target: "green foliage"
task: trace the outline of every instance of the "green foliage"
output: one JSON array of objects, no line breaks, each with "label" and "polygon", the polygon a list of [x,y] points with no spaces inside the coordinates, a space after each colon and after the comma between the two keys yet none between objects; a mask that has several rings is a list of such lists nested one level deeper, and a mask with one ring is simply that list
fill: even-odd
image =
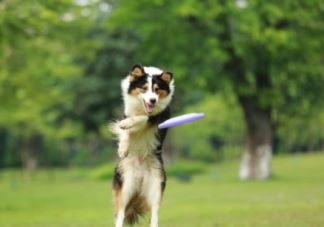
[{"label": "green foliage", "polygon": [[134,61],[134,56],[138,41],[136,35],[130,31],[124,30],[120,30],[113,32],[106,31],[102,29],[99,31],[91,31],[89,32],[91,36],[99,36],[102,46],[95,51],[96,57],[87,62],[82,80],[75,81],[72,88],[76,93],[74,98],[72,107],[67,115],[75,116],[83,125],[84,130],[87,132],[95,132],[100,133],[100,128],[104,122],[111,121],[115,116],[122,115],[121,110],[121,98],[120,83],[121,79],[125,77]]},{"label": "green foliage", "polygon": [[311,117],[300,116],[290,117],[288,116],[281,120],[284,125],[280,128],[278,133],[280,141],[279,142],[280,147],[279,148],[281,152],[286,150],[291,151],[309,151],[315,150],[319,147],[323,147],[324,135],[323,129],[324,123],[324,111],[320,111],[322,112],[317,112],[311,115]]},{"label": "green foliage", "polygon": [[[111,159],[113,155],[110,137],[107,133],[106,123],[121,115],[120,80],[134,63],[158,66],[174,72],[177,87],[174,101],[176,113],[197,112],[206,112],[206,119],[198,123],[177,127],[175,131],[177,145],[191,158],[210,161],[235,156],[244,139],[242,114],[238,108],[237,97],[242,95],[254,98],[259,106],[266,108],[270,107],[282,150],[322,147],[323,135],[318,127],[322,124],[323,106],[322,102],[324,78],[323,54],[324,42],[323,7],[320,1],[289,0],[285,1],[247,1],[246,6],[240,7],[233,1],[164,0],[152,1],[143,0],[97,1],[50,0],[36,1],[5,0],[0,2],[0,160],[0,166],[16,166],[22,164],[21,154],[28,143],[36,151],[40,165],[91,165]],[[260,85],[262,75],[266,76],[267,86]],[[36,137],[40,139],[36,145],[29,142]]]},{"label": "green foliage", "polygon": [[183,181],[189,181],[194,175],[201,174],[207,171],[207,168],[206,163],[196,161],[188,160],[178,160],[178,161],[167,166],[166,165],[166,170],[167,176],[176,177],[178,180]]},{"label": "green foliage", "polygon": [[222,160],[226,154],[226,152],[236,147],[241,147],[244,140],[244,124],[242,118],[242,114],[233,95],[231,93],[226,95],[215,95],[207,97],[197,104],[189,107],[183,113],[197,112],[201,112],[205,113],[205,118],[196,122],[173,128],[174,132],[175,142],[186,155],[192,158],[208,161]]},{"label": "green foliage", "polygon": [[[4,1],[0,3],[1,24],[0,69],[0,129],[4,130],[7,136],[6,143],[0,145],[0,149],[6,150],[2,156],[8,157],[5,165],[22,164],[21,155],[24,144],[28,144],[32,137],[36,135],[40,138],[40,144],[30,149],[42,151],[38,158],[41,165],[65,165],[70,162],[76,164],[88,164],[88,159],[101,158],[108,152],[102,147],[110,147],[102,141],[104,136],[102,127],[117,114],[115,109],[119,107],[120,96],[119,85],[120,78],[125,75],[133,62],[132,55],[136,46],[136,40],[131,32],[126,31],[112,32],[106,30],[102,27],[102,23],[106,18],[108,3],[98,1],[85,3],[68,0],[61,0],[54,3],[50,1],[15,1]],[[13,156],[9,152],[11,147],[18,154]],[[73,154],[71,147],[78,148],[77,155]],[[91,147],[94,142],[100,145]]]},{"label": "green foliage", "polygon": [[70,102],[71,94],[65,93],[64,86],[57,86],[60,84],[65,84],[69,78],[78,75],[81,71],[73,64],[73,60],[61,41],[52,37],[54,28],[58,34],[71,25],[64,24],[59,26],[62,14],[69,6],[68,1],[61,1],[57,2],[56,7],[51,8],[51,4],[26,1],[22,2],[18,1],[3,1],[1,5],[3,19],[1,26],[2,36],[1,75],[0,95],[2,106],[0,113],[0,121],[1,125],[9,126],[13,128],[15,132],[21,135],[26,136],[36,132],[40,132],[49,133],[50,128],[49,125],[56,117],[56,113],[47,111],[53,104],[58,105],[64,101]]},{"label": "green foliage", "polygon": [[[233,86],[237,95],[256,96],[260,106],[271,106],[283,113],[289,110],[288,105],[296,109],[300,103],[307,99],[310,103],[318,102],[318,94],[323,94],[324,70],[322,62],[324,42],[324,13],[319,1],[303,2],[305,1],[248,1],[245,7],[239,7],[235,1],[157,1],[130,1],[124,0],[119,2],[109,23],[117,27],[122,26],[134,29],[140,34],[141,40],[140,49],[145,50],[137,53],[139,58],[146,64],[165,65],[174,70],[179,88],[183,85],[178,82],[186,81],[185,86],[200,86],[213,92],[217,89],[227,89]],[[271,87],[265,87],[259,84],[260,74],[267,75]],[[240,69],[242,73],[237,73]]]},{"label": "green foliage", "polygon": [[[13,146],[18,155],[7,160],[7,165],[17,163],[17,158],[21,164],[21,149],[31,138],[36,136],[48,142],[50,137],[57,142],[57,138],[74,137],[80,135],[78,122],[65,121],[60,124],[56,122],[61,110],[56,107],[65,106],[72,102],[73,93],[69,91],[68,85],[73,78],[78,77],[81,71],[80,67],[74,64],[74,59],[71,53],[72,47],[68,46],[70,37],[65,32],[77,24],[66,22],[63,17],[71,8],[72,1],[62,0],[58,1],[54,4],[49,1],[12,1],[1,1],[0,6],[1,21],[0,74],[0,98],[1,102],[0,117],[0,127],[6,129],[7,137],[7,145],[2,150]],[[39,156],[48,157],[53,157],[53,149],[48,149],[48,154]],[[55,158],[51,161],[55,163],[59,160]],[[41,146],[32,148],[37,151]],[[43,147],[50,147],[46,143]]]},{"label": "green foliage", "polygon": [[[171,1],[121,0],[116,6],[108,23],[110,28],[118,28],[122,27],[137,31],[141,40],[139,48],[137,55],[144,63],[165,66],[174,71],[178,92],[183,100],[176,100],[176,107],[179,112],[179,105],[200,101],[206,93],[227,92],[234,93],[238,100],[247,100],[254,106],[267,115],[274,132],[278,129],[279,133],[275,137],[283,136],[282,131],[294,130],[291,123],[285,123],[286,119],[294,119],[298,124],[310,119],[320,123],[314,113],[323,111],[322,99],[324,88],[324,67],[323,63],[324,39],[324,15],[322,3],[316,0],[306,2],[302,0],[276,1],[244,1],[243,6],[236,1],[201,1],[195,0]],[[208,140],[215,134],[209,127],[200,128],[197,124],[197,130],[190,130],[188,124],[182,132],[177,134],[183,149],[188,153],[198,152],[193,156],[212,161],[215,156]],[[310,137],[298,134],[299,141],[305,141]],[[235,130],[228,130],[230,136],[237,138]],[[194,133],[198,134],[196,139],[204,142],[195,142]],[[229,121],[224,121],[227,127],[231,127]],[[283,144],[287,144],[284,138],[279,138]],[[201,111],[193,105],[195,112]],[[196,91],[200,88],[204,89],[203,92]],[[242,101],[238,104],[244,107]],[[311,127],[304,128],[312,131]],[[218,117],[212,114],[213,119]],[[225,130],[219,129],[219,133]]]},{"label": "green foliage", "polygon": [[91,179],[92,178],[98,180],[110,180],[112,179],[114,174],[115,164],[109,163],[111,164],[106,164],[96,167],[90,171],[89,175]]}]

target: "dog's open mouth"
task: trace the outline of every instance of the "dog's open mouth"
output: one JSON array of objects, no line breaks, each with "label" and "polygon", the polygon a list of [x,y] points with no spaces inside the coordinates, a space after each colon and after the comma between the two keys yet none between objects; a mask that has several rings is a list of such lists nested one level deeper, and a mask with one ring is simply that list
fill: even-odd
[{"label": "dog's open mouth", "polygon": [[154,109],[154,105],[149,103],[146,103],[144,100],[144,104],[146,113],[151,114],[152,113]]}]

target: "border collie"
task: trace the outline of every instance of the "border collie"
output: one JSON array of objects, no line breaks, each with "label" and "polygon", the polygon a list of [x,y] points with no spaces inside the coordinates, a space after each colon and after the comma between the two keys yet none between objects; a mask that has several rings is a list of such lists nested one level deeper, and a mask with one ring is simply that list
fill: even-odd
[{"label": "border collie", "polygon": [[138,221],[138,217],[150,212],[150,227],[158,227],[158,213],[163,194],[166,184],[166,175],[164,169],[161,151],[163,142],[167,133],[167,129],[158,129],[158,124],[170,118],[170,111],[169,107],[174,91],[174,82],[172,73],[163,71],[155,67],[143,67],[139,65],[135,65],[125,79],[121,83],[122,93],[124,104],[124,119],[116,122],[111,125],[111,131],[117,135],[119,141],[118,150],[119,161],[114,173],[113,184],[113,197],[115,209],[115,227],[121,227],[125,224],[133,225]]}]

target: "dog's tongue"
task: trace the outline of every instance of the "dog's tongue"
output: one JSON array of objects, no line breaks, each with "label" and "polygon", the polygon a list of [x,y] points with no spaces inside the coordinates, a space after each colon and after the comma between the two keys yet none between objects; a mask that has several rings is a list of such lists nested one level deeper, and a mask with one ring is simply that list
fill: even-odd
[{"label": "dog's tongue", "polygon": [[153,111],[153,106],[149,104],[145,104],[147,114],[148,113],[152,113]]}]

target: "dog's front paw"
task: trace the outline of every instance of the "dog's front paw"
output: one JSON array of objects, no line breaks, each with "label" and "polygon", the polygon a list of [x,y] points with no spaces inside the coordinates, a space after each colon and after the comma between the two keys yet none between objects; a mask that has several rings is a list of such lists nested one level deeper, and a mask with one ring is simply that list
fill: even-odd
[{"label": "dog's front paw", "polygon": [[119,122],[119,127],[124,130],[126,130],[132,128],[134,126],[134,122],[130,119],[128,118],[129,119],[125,119]]},{"label": "dog's front paw", "polygon": [[140,130],[143,125],[144,127],[148,120],[148,116],[142,115],[138,116],[135,116],[127,118],[119,122],[119,127],[124,130],[130,129],[133,128],[135,128],[131,130]]}]

